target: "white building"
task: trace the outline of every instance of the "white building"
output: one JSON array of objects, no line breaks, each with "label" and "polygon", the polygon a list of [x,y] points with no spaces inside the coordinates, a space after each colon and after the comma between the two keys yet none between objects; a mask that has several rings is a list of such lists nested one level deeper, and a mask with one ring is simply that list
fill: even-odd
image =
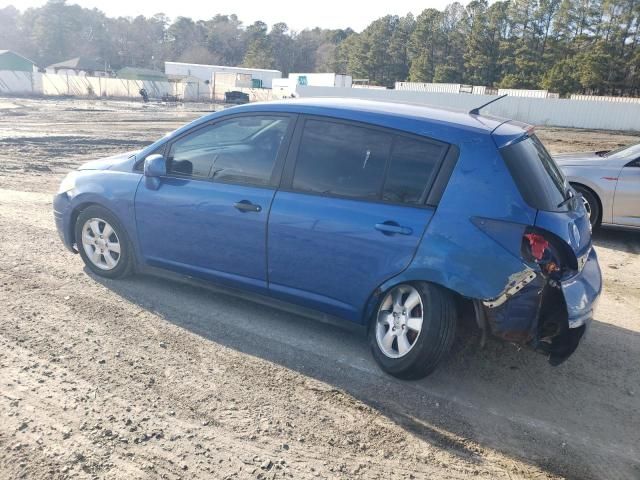
[{"label": "white building", "polygon": [[193,64],[189,63],[171,62],[165,62],[165,74],[170,75],[192,76],[211,83],[215,83],[215,73],[227,73],[246,74],[251,75],[253,82],[253,87],[272,88],[272,83],[273,79],[280,79],[283,73],[277,70],[258,69],[212,65]]},{"label": "white building", "polygon": [[348,88],[352,87],[353,80],[351,76],[347,75],[332,73],[291,73],[288,78],[274,80],[272,88],[274,97],[279,98],[285,98],[293,96],[298,85],[307,86],[338,87],[344,87]]}]

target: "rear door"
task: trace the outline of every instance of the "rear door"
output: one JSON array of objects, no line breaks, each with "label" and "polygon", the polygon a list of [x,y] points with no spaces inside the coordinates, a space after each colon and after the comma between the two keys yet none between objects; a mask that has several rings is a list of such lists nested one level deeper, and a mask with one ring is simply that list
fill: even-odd
[{"label": "rear door", "polygon": [[356,321],[360,321],[362,308],[376,287],[408,266],[434,209],[426,204],[427,194],[448,147],[446,144],[371,126],[316,117],[308,117],[299,122],[289,154],[281,187],[276,194],[269,218],[268,242],[269,291],[275,296]]},{"label": "rear door", "polygon": [[621,225],[640,227],[640,158],[626,164],[618,176],[614,199],[613,216],[613,223]]}]

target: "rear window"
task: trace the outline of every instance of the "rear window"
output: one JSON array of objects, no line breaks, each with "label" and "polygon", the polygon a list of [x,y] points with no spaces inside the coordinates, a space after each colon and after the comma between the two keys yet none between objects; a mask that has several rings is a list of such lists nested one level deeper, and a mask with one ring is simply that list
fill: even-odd
[{"label": "rear window", "polygon": [[534,134],[524,140],[501,149],[501,153],[514,180],[525,201],[533,208],[546,211],[564,211],[568,209],[567,205],[558,207],[565,199],[566,181],[562,173],[539,139]]}]

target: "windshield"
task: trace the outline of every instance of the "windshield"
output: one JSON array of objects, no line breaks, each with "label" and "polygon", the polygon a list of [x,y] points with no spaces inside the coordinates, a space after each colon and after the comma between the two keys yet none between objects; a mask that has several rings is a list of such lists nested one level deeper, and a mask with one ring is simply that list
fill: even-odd
[{"label": "windshield", "polygon": [[526,139],[502,149],[502,155],[525,201],[532,207],[540,210],[551,211],[566,211],[568,208],[566,204],[562,205],[567,196],[567,186],[566,181],[562,173],[539,139],[534,134]]}]

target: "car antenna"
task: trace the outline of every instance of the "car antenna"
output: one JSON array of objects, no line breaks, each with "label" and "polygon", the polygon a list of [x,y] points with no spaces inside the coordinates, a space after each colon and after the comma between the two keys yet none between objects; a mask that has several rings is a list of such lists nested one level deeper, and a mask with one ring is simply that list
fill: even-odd
[{"label": "car antenna", "polygon": [[479,115],[479,111],[483,108],[493,103],[502,99],[503,98],[508,96],[507,94],[503,94],[503,95],[493,99],[486,103],[467,112],[471,115]]}]

